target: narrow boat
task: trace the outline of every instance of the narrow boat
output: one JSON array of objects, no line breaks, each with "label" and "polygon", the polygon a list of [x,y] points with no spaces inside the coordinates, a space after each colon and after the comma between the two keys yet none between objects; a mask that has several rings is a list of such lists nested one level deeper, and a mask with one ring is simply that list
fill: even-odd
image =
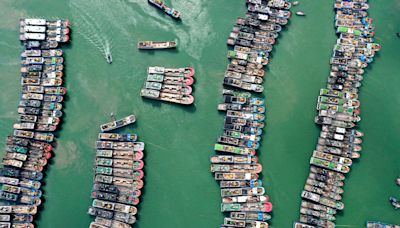
[{"label": "narrow boat", "polygon": [[159,49],[165,49],[176,48],[177,44],[175,41],[157,42],[159,41],[139,41],[137,45],[138,49],[150,50]]},{"label": "narrow boat", "polygon": [[129,115],[129,116],[123,118],[119,120],[115,120],[105,124],[101,125],[100,129],[101,129],[102,132],[105,132],[117,129],[128,125],[131,124],[135,123],[136,119],[137,118],[133,115]]}]

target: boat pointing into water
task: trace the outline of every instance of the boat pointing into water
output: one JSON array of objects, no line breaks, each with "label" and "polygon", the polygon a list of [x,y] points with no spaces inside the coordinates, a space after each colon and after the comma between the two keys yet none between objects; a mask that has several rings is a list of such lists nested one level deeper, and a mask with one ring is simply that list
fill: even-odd
[{"label": "boat pointing into water", "polygon": [[167,41],[163,42],[153,41],[139,41],[137,45],[138,49],[149,50],[163,49],[167,49],[176,48],[177,44],[175,41]]},{"label": "boat pointing into water", "polygon": [[106,132],[120,128],[127,125],[132,124],[136,121],[136,117],[134,115],[130,115],[119,120],[115,120],[113,115],[112,115],[114,120],[108,123],[101,125],[101,127],[100,127],[102,132]]}]

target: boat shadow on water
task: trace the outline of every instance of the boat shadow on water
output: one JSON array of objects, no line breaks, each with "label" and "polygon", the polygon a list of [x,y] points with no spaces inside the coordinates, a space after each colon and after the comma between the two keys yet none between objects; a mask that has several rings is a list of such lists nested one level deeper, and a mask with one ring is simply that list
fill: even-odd
[{"label": "boat shadow on water", "polygon": [[160,108],[163,106],[170,106],[177,107],[181,110],[183,110],[190,113],[194,113],[196,111],[196,107],[195,103],[189,106],[183,106],[182,104],[167,102],[163,102],[163,101],[147,99],[142,97],[142,100],[146,103],[150,103],[153,107]]},{"label": "boat shadow on water", "polygon": [[138,49],[141,54],[144,53],[151,55],[154,55],[159,52],[176,53],[178,53],[179,52],[178,47],[177,48],[169,49],[154,49],[156,50],[148,49]]}]

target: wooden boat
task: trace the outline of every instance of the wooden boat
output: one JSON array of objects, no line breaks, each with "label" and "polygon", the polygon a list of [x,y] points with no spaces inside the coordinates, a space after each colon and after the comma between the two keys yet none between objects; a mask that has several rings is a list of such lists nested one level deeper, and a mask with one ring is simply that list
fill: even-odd
[{"label": "wooden boat", "polygon": [[263,203],[268,201],[268,197],[266,196],[235,196],[231,197],[223,197],[222,200],[223,203]]},{"label": "wooden boat", "polygon": [[253,180],[240,180],[242,181],[236,180],[223,180],[221,181],[220,182],[220,188],[243,188],[248,187],[252,188],[257,187],[262,187],[262,181],[260,180],[257,181]]},{"label": "wooden boat", "polygon": [[224,103],[218,105],[218,110],[223,111],[231,110],[234,111],[241,111],[253,113],[257,114],[261,114],[265,112],[265,107],[263,106],[250,106],[238,104],[232,104]]},{"label": "wooden boat", "polygon": [[230,218],[242,220],[254,220],[263,221],[267,221],[271,219],[271,217],[269,214],[261,212],[230,212]]},{"label": "wooden boat", "polygon": [[254,203],[240,204],[234,203],[230,204],[226,204],[222,203],[221,206],[221,212],[268,212],[272,211],[272,204],[269,202],[265,202],[267,203]]},{"label": "wooden boat", "polygon": [[325,153],[318,151],[314,151],[313,153],[313,157],[325,160],[331,162],[333,162],[349,166],[353,165],[352,164],[352,160],[348,158],[338,156],[327,153]]},{"label": "wooden boat", "polygon": [[323,175],[330,178],[337,180],[341,180],[341,181],[345,179],[345,176],[343,174],[336,172],[328,170],[323,168],[312,166],[310,168],[310,172],[317,174]]},{"label": "wooden boat", "polygon": [[92,205],[92,206],[97,208],[109,210],[134,215],[137,213],[137,208],[133,206],[117,203],[116,203],[105,201],[94,199]]},{"label": "wooden boat", "polygon": [[221,197],[242,196],[259,196],[264,195],[265,191],[266,190],[262,187],[256,187],[254,188],[231,188],[221,189]]},{"label": "wooden boat", "polygon": [[125,223],[117,221],[118,220],[110,220],[98,217],[96,217],[95,222],[98,224],[102,224],[106,226],[106,227],[117,228],[130,228],[131,226]]},{"label": "wooden boat", "polygon": [[131,124],[135,123],[136,119],[137,118],[133,115],[129,115],[129,116],[123,118],[119,120],[113,121],[110,122],[102,125],[101,126],[100,128],[102,132],[105,132],[117,129]]},{"label": "wooden boat", "polygon": [[165,12],[168,15],[174,18],[175,19],[180,19],[180,17],[181,13],[178,11],[166,5],[163,1],[159,0],[148,0],[148,2]]},{"label": "wooden boat", "polygon": [[159,74],[168,76],[181,77],[193,77],[195,73],[195,72],[194,68],[190,67],[178,68],[169,68],[154,66],[156,67],[149,67],[148,70],[148,74]]},{"label": "wooden boat", "polygon": [[255,165],[249,164],[211,164],[211,172],[226,172],[241,173],[239,172],[248,173],[260,173],[262,170],[262,165],[260,164],[253,164]]},{"label": "wooden boat", "polygon": [[233,138],[241,139],[250,141],[254,141],[259,142],[261,139],[261,137],[257,135],[253,134],[248,134],[242,133],[238,131],[226,130],[224,130],[224,134],[222,135],[227,136]]},{"label": "wooden boat", "polygon": [[140,95],[143,97],[158,100],[167,101],[169,102],[181,104],[188,105],[192,104],[194,101],[194,97],[190,95],[175,94],[162,92],[156,90],[142,89]]},{"label": "wooden boat", "polygon": [[88,212],[89,215],[95,216],[108,219],[112,219],[114,216],[114,212],[98,208],[94,207],[89,207]]},{"label": "wooden boat", "polygon": [[334,201],[325,197],[323,197],[317,194],[311,192],[305,191],[303,191],[301,195],[302,198],[315,202],[319,203],[326,206],[339,210],[343,210],[344,209],[344,205],[343,203],[338,201]]},{"label": "wooden boat", "polygon": [[233,153],[233,154],[250,155],[255,155],[256,151],[253,149],[247,148],[243,148],[231,146],[219,144],[215,144],[214,149],[214,150],[222,152]]},{"label": "wooden boat", "polygon": [[223,84],[226,85],[234,87],[239,88],[250,91],[258,92],[259,93],[263,91],[264,89],[264,87],[262,85],[254,84],[242,81],[237,79],[229,78],[225,77],[224,80]]},{"label": "wooden boat", "polygon": [[159,49],[165,49],[176,48],[177,44],[175,41],[160,42],[156,41],[139,41],[137,45],[138,49],[150,50]]},{"label": "wooden boat", "polygon": [[306,184],[317,187],[324,189],[328,191],[334,192],[340,194],[344,193],[344,190],[340,187],[334,185],[328,184],[324,182],[320,182],[320,181],[308,178],[306,182]]},{"label": "wooden boat", "polygon": [[145,82],[145,89],[156,90],[160,91],[160,92],[176,94],[190,95],[192,92],[192,87],[185,84],[166,84],[158,82],[147,82],[149,81]]},{"label": "wooden boat", "polygon": [[313,216],[308,215],[300,214],[300,222],[314,225],[318,227],[335,228],[335,224],[331,221],[321,219],[317,219]]},{"label": "wooden boat", "polygon": [[120,150],[97,150],[96,153],[96,157],[114,158],[117,159],[124,159],[137,161],[142,159],[144,157],[144,153],[142,151],[138,151]]},{"label": "wooden boat", "polygon": [[108,133],[99,133],[98,138],[98,139],[102,140],[117,141],[133,141],[133,142],[137,140],[137,135],[135,134],[126,134]]},{"label": "wooden boat", "polygon": [[253,135],[260,136],[262,133],[262,129],[257,127],[250,127],[242,126],[234,124],[224,124],[224,130],[230,131],[234,131],[245,134],[249,135]]},{"label": "wooden boat", "polygon": [[323,205],[302,200],[301,205],[301,207],[306,208],[312,209],[313,210],[322,212],[326,214],[335,215],[337,213],[336,209],[334,209],[330,207]]},{"label": "wooden boat", "polygon": [[214,176],[216,180],[240,180],[258,180],[258,174],[254,173],[222,173],[216,172]]},{"label": "wooden boat", "polygon": [[124,150],[143,151],[145,146],[146,145],[142,142],[125,142],[107,141],[97,141],[96,144],[96,148],[99,149],[105,149]]},{"label": "wooden boat", "polygon": [[317,158],[313,157],[310,160],[310,164],[321,167],[344,173],[348,173],[350,171],[350,167],[346,165],[335,163],[336,162],[331,162]]},{"label": "wooden boat", "polygon": [[[183,87],[192,85],[194,82],[194,81],[193,77],[181,76],[174,76],[159,74],[148,74],[147,79],[146,77],[147,82],[156,82],[164,84],[173,85],[178,85]],[[160,90],[162,88],[156,88],[156,90]]]},{"label": "wooden boat", "polygon": [[[138,190],[142,188],[143,186],[143,181],[141,180],[136,180],[128,178],[121,177],[115,176],[110,176],[100,175],[103,173],[107,175],[104,170],[101,170],[96,168],[97,176],[96,174],[95,180],[101,183],[110,184],[112,184],[118,186],[129,187],[133,189],[134,190]],[[107,169],[110,170],[111,170],[111,168]]]},{"label": "wooden boat", "polygon": [[221,136],[218,138],[218,142],[224,144],[232,145],[235,146],[248,148],[257,149],[259,148],[259,143],[255,141],[251,141],[240,139],[230,137],[226,136]]},{"label": "wooden boat", "polygon": [[243,118],[246,119],[256,121],[260,121],[260,122],[264,120],[265,119],[265,115],[261,114],[248,113],[239,111],[228,110],[226,116],[233,117]]},{"label": "wooden boat", "polygon": [[215,155],[210,158],[211,163],[219,163],[244,164],[255,164],[258,162],[258,158],[254,156],[244,156],[226,155]]},{"label": "wooden boat", "polygon": [[339,201],[343,198],[340,195],[340,194],[334,192],[326,191],[323,189],[313,186],[307,184],[304,186],[304,190],[321,195],[322,196],[329,198],[333,200]]}]

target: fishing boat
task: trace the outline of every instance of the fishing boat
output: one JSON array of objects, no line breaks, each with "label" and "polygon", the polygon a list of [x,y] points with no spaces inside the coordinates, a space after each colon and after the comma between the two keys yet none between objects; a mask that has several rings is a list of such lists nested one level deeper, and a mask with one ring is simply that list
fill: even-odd
[{"label": "fishing boat", "polygon": [[269,214],[261,212],[230,212],[230,218],[242,220],[254,220],[263,221],[267,221],[271,219],[271,217]]},{"label": "fishing boat", "polygon": [[214,176],[216,180],[253,180],[258,180],[258,174],[252,173],[222,173],[216,172]]},{"label": "fishing boat", "polygon": [[252,188],[257,187],[262,187],[262,181],[260,180],[257,181],[253,180],[240,180],[242,181],[237,180],[231,181],[227,180],[223,180],[221,181],[220,182],[220,188],[243,188],[248,187]]},{"label": "fishing boat", "polygon": [[239,173],[243,172],[244,173],[260,173],[262,170],[262,165],[260,164],[231,164],[233,165],[225,164],[212,164],[211,167],[211,172],[230,172]]},{"label": "fishing boat", "polygon": [[312,209],[318,211],[320,211],[331,215],[335,215],[337,212],[337,210],[333,208],[323,205],[302,200],[301,203],[301,207],[306,208]]},{"label": "fishing boat", "polygon": [[238,131],[226,130],[225,129],[223,135],[226,136],[233,138],[241,139],[250,141],[254,141],[259,142],[261,139],[261,137],[257,135],[253,134],[248,134],[242,133]]},{"label": "fishing boat", "polygon": [[145,146],[143,142],[125,142],[107,141],[97,141],[96,144],[96,148],[99,149],[105,149],[124,150],[143,151]]},{"label": "fishing boat", "polygon": [[311,225],[298,222],[296,222],[293,224],[293,228],[316,228],[315,226]]},{"label": "fishing boat", "polygon": [[220,144],[215,144],[214,149],[214,150],[222,152],[226,152],[235,154],[248,155],[255,155],[256,152],[255,149],[245,148],[243,148],[231,146]]},{"label": "fishing boat", "polygon": [[332,192],[334,192],[340,194],[344,193],[344,191],[341,187],[333,185],[327,184],[327,183],[316,180],[315,180],[308,178],[306,182],[306,184],[328,190]]},{"label": "fishing boat", "polygon": [[210,160],[212,164],[213,163],[222,163],[243,164],[255,164],[258,162],[258,158],[253,156],[243,156],[225,155],[214,155],[216,156],[212,156]]},{"label": "fishing boat", "polygon": [[250,106],[238,104],[232,104],[224,103],[218,105],[218,110],[221,111],[228,111],[226,110],[239,111],[250,112],[256,114],[261,114],[265,113],[265,107],[261,106]]},{"label": "fishing boat", "polygon": [[310,179],[319,181],[329,185],[333,185],[338,187],[342,187],[344,185],[343,181],[330,177],[320,174],[310,173],[308,177]]},{"label": "fishing boat", "polygon": [[328,190],[327,191],[323,189],[313,186],[307,184],[304,186],[304,190],[321,195],[322,196],[329,198],[333,200],[339,201],[343,198],[338,193],[332,192]]},{"label": "fishing boat", "polygon": [[149,3],[156,6],[158,8],[165,12],[168,15],[174,18],[175,19],[180,19],[181,13],[178,11],[166,5],[163,1],[159,0],[148,0]]},{"label": "fishing boat", "polygon": [[265,120],[265,115],[261,114],[248,113],[246,112],[238,111],[228,110],[226,116],[231,117],[235,117],[242,118],[255,121],[260,121],[260,122]]},{"label": "fishing boat", "polygon": [[241,147],[249,148],[254,149],[258,149],[259,147],[259,143],[255,141],[250,141],[241,139],[233,138],[225,136],[221,136],[218,138],[218,142],[224,144],[236,146]]},{"label": "fishing boat", "polygon": [[332,200],[314,193],[306,191],[303,191],[301,195],[302,198],[310,200],[335,209],[339,210],[343,210],[344,208],[344,204],[341,202]]},{"label": "fishing boat", "polygon": [[99,133],[98,138],[98,139],[102,140],[117,141],[131,141],[133,142],[137,140],[137,135],[135,134],[126,134],[108,133]]},{"label": "fishing boat", "polygon": [[117,129],[131,124],[135,123],[136,119],[137,118],[133,115],[129,115],[129,116],[123,118],[119,120],[115,120],[108,123],[104,124],[101,125],[100,128],[102,132],[105,132]]},{"label": "fishing boat", "polygon": [[350,166],[352,165],[352,161],[351,159],[338,156],[327,153],[320,152],[318,151],[314,151],[313,153],[313,157],[322,159],[328,161],[337,163],[345,165]]},{"label": "fishing boat", "polygon": [[232,197],[223,197],[222,200],[223,203],[255,203],[260,202],[258,203],[263,203],[268,201],[268,197],[266,196],[234,196]]},{"label": "fishing boat", "polygon": [[137,45],[138,49],[150,50],[159,49],[165,49],[176,48],[177,44],[175,41],[157,42],[159,41],[139,41]]},{"label": "fishing boat", "polygon": [[268,202],[265,203],[256,203],[238,204],[239,203],[226,204],[222,203],[221,206],[221,212],[268,212],[272,211],[272,203]]},{"label": "fishing boat", "polygon": [[160,100],[175,103],[187,105],[193,104],[194,100],[194,97],[191,95],[178,94],[174,94],[170,93],[162,92],[155,90],[146,89],[142,89],[140,93],[140,96],[151,99]]},{"label": "fishing boat", "polygon": [[262,187],[256,187],[254,188],[229,188],[221,189],[221,197],[242,196],[260,196],[264,195],[265,191],[266,190]]}]

